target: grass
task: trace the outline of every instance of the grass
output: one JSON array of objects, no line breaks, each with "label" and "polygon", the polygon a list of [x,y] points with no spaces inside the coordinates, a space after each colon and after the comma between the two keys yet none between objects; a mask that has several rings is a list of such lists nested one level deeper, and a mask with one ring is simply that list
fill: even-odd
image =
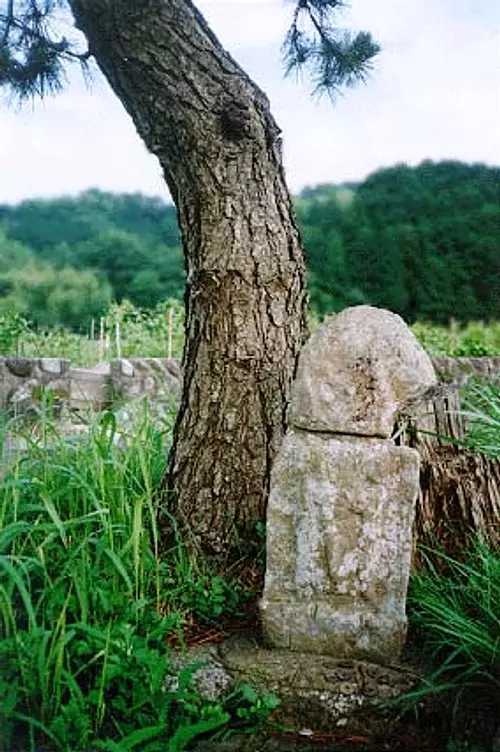
[{"label": "grass", "polygon": [[[420,553],[425,565],[421,570],[412,574],[408,599],[410,633],[417,647],[416,658],[427,666],[427,674],[421,686],[398,701],[406,709],[418,710],[431,704],[441,715],[450,735],[449,750],[464,752],[470,750],[483,751],[500,742],[500,551],[490,547],[475,533],[460,559],[453,558],[438,548],[421,547]],[[464,409],[468,427],[465,445],[469,450],[482,453],[491,458],[500,458],[500,387],[498,383],[473,380],[467,386],[464,397]]]},{"label": "grass", "polygon": [[462,357],[479,357],[500,355],[500,322],[483,323],[471,321],[464,325],[459,325],[455,322],[451,322],[447,327],[421,322],[414,323],[411,328],[413,332],[422,345],[430,355],[439,356]]},{"label": "grass", "polygon": [[436,550],[431,550],[425,571],[413,575],[409,600],[412,624],[419,632],[424,642],[428,657],[440,666],[438,675],[446,676],[446,683],[435,682],[432,689],[441,691],[448,686],[459,685],[462,692],[468,686],[485,681],[500,690],[500,556],[477,538],[472,541],[464,561],[458,561],[442,553],[439,558],[439,567],[435,560]]},{"label": "grass", "polygon": [[472,540],[464,560],[459,561],[435,550],[427,549],[429,556],[426,568],[412,576],[408,599],[410,632],[417,647],[416,658],[428,668],[422,685],[398,701],[405,711],[430,711],[439,716],[450,737],[449,750],[490,749],[494,738],[500,731],[498,720],[500,716],[500,552],[491,550],[477,537]]},{"label": "grass", "polygon": [[[7,470],[0,488],[0,751],[107,750],[114,752],[136,749],[146,752],[181,750],[196,736],[235,726],[252,727],[268,714],[273,701],[252,695],[249,688],[239,688],[222,701],[201,699],[191,681],[192,669],[173,670],[170,645],[173,638],[182,644],[184,623],[194,618],[207,623],[216,622],[222,612],[237,612],[244,596],[242,587],[211,572],[203,563],[189,560],[172,527],[173,547],[161,558],[157,500],[171,433],[168,418],[158,426],[142,402],[128,431],[122,430],[113,412],[105,413],[77,439],[60,436],[49,420],[25,436],[27,451]],[[174,690],[166,687],[165,676],[174,673],[177,677]]]},{"label": "grass", "polygon": [[493,459],[500,457],[500,380],[488,381],[473,379],[467,385],[463,399],[464,411],[468,427],[467,431],[466,444],[470,450],[481,453]]}]

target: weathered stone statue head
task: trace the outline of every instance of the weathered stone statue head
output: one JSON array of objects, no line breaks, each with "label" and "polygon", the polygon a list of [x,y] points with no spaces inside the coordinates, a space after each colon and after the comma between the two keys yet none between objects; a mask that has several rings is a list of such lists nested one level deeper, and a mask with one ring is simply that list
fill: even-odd
[{"label": "weathered stone statue head", "polygon": [[403,320],[397,315],[385,310],[369,306],[359,306],[347,309],[326,321],[304,346],[300,358],[288,416],[288,424],[305,430],[388,438],[392,433],[397,413],[406,402],[419,397],[436,383],[434,369],[429,358]]}]

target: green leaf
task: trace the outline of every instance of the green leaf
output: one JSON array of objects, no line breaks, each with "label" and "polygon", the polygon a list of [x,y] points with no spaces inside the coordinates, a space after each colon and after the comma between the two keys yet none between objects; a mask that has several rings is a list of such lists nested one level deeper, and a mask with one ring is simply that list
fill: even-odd
[{"label": "green leaf", "polygon": [[226,724],[230,721],[230,714],[221,711],[220,716],[211,719],[186,726],[180,726],[168,742],[167,752],[182,752],[185,748],[187,744],[200,735],[214,730]]},{"label": "green leaf", "polygon": [[121,744],[129,751],[138,745],[156,738],[167,731],[167,724],[163,723],[136,730],[121,740]]}]

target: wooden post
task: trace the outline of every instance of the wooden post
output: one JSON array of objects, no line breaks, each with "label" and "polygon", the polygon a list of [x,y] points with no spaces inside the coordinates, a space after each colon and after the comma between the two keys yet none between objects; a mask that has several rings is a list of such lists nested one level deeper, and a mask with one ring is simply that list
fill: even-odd
[{"label": "wooden post", "polygon": [[118,320],[117,319],[115,327],[116,347],[116,356],[117,358],[121,358],[121,349],[120,328],[120,321]]},{"label": "wooden post", "polygon": [[100,325],[99,348],[99,363],[103,362],[104,358],[104,317],[101,317],[100,321]]},{"label": "wooden post", "polygon": [[168,358],[172,358],[173,346],[173,324],[174,310],[171,306],[169,310],[168,333],[168,348],[167,355],[168,353]]}]

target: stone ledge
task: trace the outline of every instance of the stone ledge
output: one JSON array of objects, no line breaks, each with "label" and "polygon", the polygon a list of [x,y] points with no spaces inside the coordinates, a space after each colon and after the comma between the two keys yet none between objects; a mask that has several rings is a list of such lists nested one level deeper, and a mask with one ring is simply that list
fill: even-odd
[{"label": "stone ledge", "polygon": [[275,695],[281,701],[270,720],[294,731],[306,728],[327,732],[341,729],[346,733],[372,736],[383,732],[389,715],[376,706],[408,692],[417,686],[421,678],[414,668],[402,665],[383,666],[365,661],[340,659],[331,656],[265,649],[250,637],[234,636],[219,645],[206,648],[197,648],[174,660],[175,667],[201,665],[192,676],[199,693],[211,700],[215,699],[214,687],[218,687],[220,696],[239,683],[248,683],[258,691]]}]

